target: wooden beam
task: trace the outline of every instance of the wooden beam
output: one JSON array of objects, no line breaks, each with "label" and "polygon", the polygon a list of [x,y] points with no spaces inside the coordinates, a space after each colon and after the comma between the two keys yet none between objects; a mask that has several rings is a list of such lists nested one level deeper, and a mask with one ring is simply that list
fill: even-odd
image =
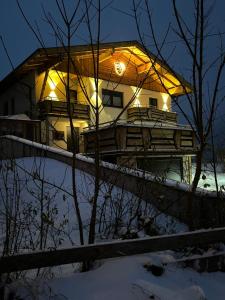
[{"label": "wooden beam", "polygon": [[213,229],[196,231],[176,234],[167,235],[141,239],[119,241],[95,244],[91,245],[75,247],[71,248],[46,251],[15,255],[11,256],[5,256],[0,258],[0,274],[32,269],[68,264],[78,262],[109,258],[140,254],[152,252],[170,250],[193,246],[217,243],[220,242],[225,242],[225,227]]},{"label": "wooden beam", "polygon": [[[160,65],[153,62],[152,64],[152,62],[148,62],[148,63],[140,65],[141,66],[138,66],[137,70],[139,74],[148,72],[151,67],[154,72],[155,72],[156,69],[159,73],[160,71],[158,70],[162,67]],[[153,66],[154,63],[154,68]]]},{"label": "wooden beam", "polygon": [[[99,62],[102,62],[107,59],[110,58],[113,53],[113,49],[108,49],[103,52],[103,51],[101,48],[99,51]],[[85,53],[76,54],[74,57],[78,60],[84,59],[93,58],[93,52],[91,51],[89,51]],[[94,55],[96,58],[97,54],[97,50],[95,49],[94,49]]]},{"label": "wooden beam", "polygon": [[150,63],[146,63],[148,64],[143,64],[137,67],[137,70],[138,74],[145,73],[146,72],[151,68],[152,64]]},{"label": "wooden beam", "polygon": [[170,94],[175,96],[178,95],[185,94],[187,91],[187,93],[191,93],[192,91],[191,89],[186,86],[186,92],[184,88],[182,88],[184,87],[180,85],[180,86],[169,88],[169,90]]},{"label": "wooden beam", "polygon": [[106,60],[110,58],[111,58],[112,54],[113,54],[113,50],[111,49],[110,49],[105,52],[101,54],[100,53],[99,59],[99,63],[101,63]]},{"label": "wooden beam", "polygon": [[144,59],[139,55],[135,53],[129,48],[125,49],[130,53],[133,54],[131,55],[137,58],[137,59],[143,63],[146,63]]},{"label": "wooden beam", "polygon": [[139,64],[140,66],[140,61],[141,63],[141,64],[145,62],[139,57],[135,54],[130,51],[126,50],[122,51],[124,52],[115,51],[115,52],[120,53],[121,57],[124,57],[125,60],[129,62],[135,66],[136,69]]}]

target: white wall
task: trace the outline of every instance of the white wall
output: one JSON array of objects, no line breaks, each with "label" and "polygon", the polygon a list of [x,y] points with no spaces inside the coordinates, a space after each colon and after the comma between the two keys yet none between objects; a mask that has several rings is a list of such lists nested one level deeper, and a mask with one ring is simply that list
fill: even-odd
[{"label": "white wall", "polygon": [[[149,107],[149,97],[158,98],[158,109],[166,109],[171,112],[171,99],[169,95],[164,93],[157,92],[144,89],[140,89],[139,93],[137,94],[136,99],[131,106],[135,106],[139,105],[145,107]],[[62,82],[63,74],[51,73],[48,78],[44,92],[43,99],[49,96],[55,94],[55,100],[65,100],[65,87]],[[118,91],[123,93],[123,106],[126,106],[133,96],[137,89],[136,87],[132,87],[127,85],[115,83],[99,79],[99,96],[98,100],[101,105],[102,89],[106,89]],[[122,110],[121,108],[105,107],[101,106],[100,123],[109,122],[115,119]],[[81,80],[84,87],[92,104],[95,105],[96,101],[95,86],[94,79],[89,77],[82,77]],[[80,86],[77,79],[75,75],[71,75],[70,86],[71,89],[76,89],[79,102],[88,104],[87,98],[84,92]],[[38,100],[41,92],[42,83],[44,79],[44,73],[43,73],[37,77],[36,89],[36,93]],[[127,116],[126,110],[120,118],[126,120]],[[92,122],[94,122],[94,113],[92,110]],[[53,86],[55,90],[51,90],[51,86]],[[59,77],[60,74],[61,80]]]}]

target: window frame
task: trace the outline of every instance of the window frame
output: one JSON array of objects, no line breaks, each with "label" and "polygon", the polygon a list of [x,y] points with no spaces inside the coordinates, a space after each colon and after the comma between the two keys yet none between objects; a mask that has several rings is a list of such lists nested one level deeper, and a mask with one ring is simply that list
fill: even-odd
[{"label": "window frame", "polygon": [[[103,107],[108,107],[119,108],[123,108],[123,92],[116,91],[107,89],[102,89],[102,103]],[[119,105],[114,105],[113,98],[114,96],[118,97],[119,96],[121,100],[121,105],[117,106]],[[103,103],[104,96],[109,96],[110,101],[109,105],[108,103]]]}]

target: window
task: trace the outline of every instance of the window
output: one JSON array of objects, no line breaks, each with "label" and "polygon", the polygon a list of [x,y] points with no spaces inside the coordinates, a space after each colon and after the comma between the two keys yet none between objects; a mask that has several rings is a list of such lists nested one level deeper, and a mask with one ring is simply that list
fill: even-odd
[{"label": "window", "polygon": [[53,139],[56,140],[64,140],[64,131],[58,131],[54,130],[53,133]]},{"label": "window", "polygon": [[156,108],[158,107],[158,99],[156,98],[151,98],[150,96],[149,101],[149,106],[152,106]]},{"label": "window", "polygon": [[123,94],[124,93],[115,91],[104,89],[102,89],[102,102],[103,106],[109,107],[113,107],[122,108],[123,106]]}]

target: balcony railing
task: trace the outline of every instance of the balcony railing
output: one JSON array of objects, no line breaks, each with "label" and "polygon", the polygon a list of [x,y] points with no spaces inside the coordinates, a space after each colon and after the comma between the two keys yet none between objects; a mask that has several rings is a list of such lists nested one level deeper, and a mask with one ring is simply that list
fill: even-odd
[{"label": "balcony railing", "polygon": [[[176,152],[187,153],[196,151],[194,136],[194,133],[191,128],[187,128],[182,126],[166,127],[148,126],[125,124],[127,125],[118,125],[101,128],[98,134],[99,136],[99,146],[101,152],[122,152],[137,151],[139,155],[150,152],[158,153],[168,151],[168,153]],[[86,153],[94,153],[96,140],[95,131],[92,130],[84,132],[85,150]]]},{"label": "balcony railing", "polygon": [[[41,117],[42,116],[49,115],[49,114],[53,115],[62,116],[68,116],[67,102],[63,101],[43,100],[38,103]],[[85,104],[77,103],[71,103],[70,105],[70,109],[73,118],[85,120],[89,120],[90,116],[90,113],[89,106]]]},{"label": "balcony railing", "polygon": [[175,112],[171,112],[160,110],[154,107],[132,107],[127,110],[127,113],[128,121],[151,121],[168,122],[177,123],[177,115]]}]

